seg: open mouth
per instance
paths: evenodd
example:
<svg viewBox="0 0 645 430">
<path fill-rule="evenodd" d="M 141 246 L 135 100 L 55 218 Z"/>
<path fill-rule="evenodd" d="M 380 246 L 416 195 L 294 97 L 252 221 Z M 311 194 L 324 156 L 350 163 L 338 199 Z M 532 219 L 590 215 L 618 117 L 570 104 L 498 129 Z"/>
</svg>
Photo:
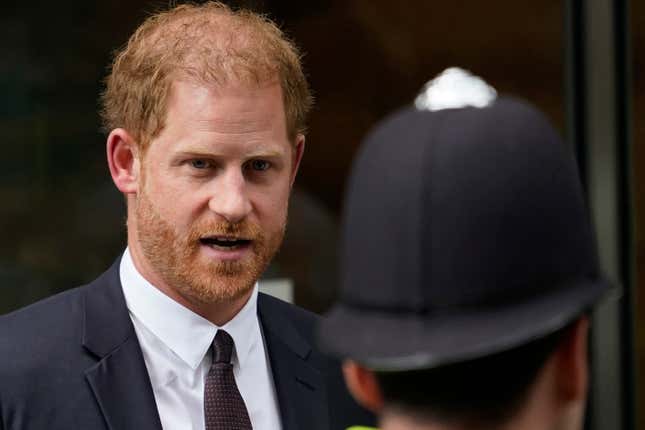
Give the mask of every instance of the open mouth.
<svg viewBox="0 0 645 430">
<path fill-rule="evenodd" d="M 200 238 L 200 242 L 204 245 L 221 250 L 232 250 L 248 246 L 252 240 L 241 238 L 222 236 L 215 236 L 213 237 L 208 237 Z"/>
</svg>

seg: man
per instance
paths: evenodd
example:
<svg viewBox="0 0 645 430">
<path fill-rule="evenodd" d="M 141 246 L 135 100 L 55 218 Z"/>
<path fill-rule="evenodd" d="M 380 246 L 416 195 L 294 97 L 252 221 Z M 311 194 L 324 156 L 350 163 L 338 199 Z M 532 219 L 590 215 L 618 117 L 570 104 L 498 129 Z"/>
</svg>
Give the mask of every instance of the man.
<svg viewBox="0 0 645 430">
<path fill-rule="evenodd" d="M 452 68 L 433 82 L 417 100 L 416 108 L 406 108 L 385 120 L 369 136 L 356 160 L 345 206 L 342 257 L 342 299 L 321 326 L 320 337 L 326 349 L 343 358 L 345 379 L 356 399 L 379 415 L 382 429 L 582 430 L 588 379 L 588 311 L 609 288 L 599 273 L 596 253 L 574 157 L 542 115 L 526 103 L 510 98 L 495 99 L 495 92 L 480 81 Z"/>
<path fill-rule="evenodd" d="M 315 318 L 312 314 L 257 292 L 257 280 L 276 252 L 284 234 L 289 194 L 304 150 L 305 118 L 312 100 L 300 65 L 298 51 L 271 21 L 247 11 L 234 11 L 219 3 L 179 6 L 146 19 L 115 58 L 102 100 L 107 137 L 107 160 L 114 183 L 127 199 L 127 246 L 123 256 L 95 281 L 3 317 L 0 321 L 0 428 L 5 429 L 269 429 L 341 429 L 364 416 L 344 388 L 339 366 L 310 346 Z"/>
</svg>

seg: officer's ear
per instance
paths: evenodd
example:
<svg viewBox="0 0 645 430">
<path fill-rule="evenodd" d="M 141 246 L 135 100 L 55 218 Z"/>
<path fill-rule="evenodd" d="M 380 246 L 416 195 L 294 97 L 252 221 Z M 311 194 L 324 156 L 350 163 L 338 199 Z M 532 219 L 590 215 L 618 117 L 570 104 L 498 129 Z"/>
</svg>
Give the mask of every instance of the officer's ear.
<svg viewBox="0 0 645 430">
<path fill-rule="evenodd" d="M 373 372 L 350 360 L 343 362 L 343 372 L 346 384 L 350 392 L 358 403 L 367 409 L 375 413 L 379 413 L 383 407 L 383 398 L 376 378 Z"/>
<path fill-rule="evenodd" d="M 574 322 L 565 334 L 555 354 L 555 358 L 558 372 L 556 379 L 558 383 L 558 393 L 564 402 L 579 402 L 585 400 L 588 387 L 588 344 L 589 318 L 585 316 Z"/>
</svg>

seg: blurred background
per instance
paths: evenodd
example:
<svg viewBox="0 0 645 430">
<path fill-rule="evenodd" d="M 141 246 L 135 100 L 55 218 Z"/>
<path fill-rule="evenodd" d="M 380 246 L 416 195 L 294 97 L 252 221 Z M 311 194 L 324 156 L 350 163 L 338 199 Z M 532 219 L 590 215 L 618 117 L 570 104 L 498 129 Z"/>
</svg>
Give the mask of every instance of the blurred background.
<svg viewBox="0 0 645 430">
<path fill-rule="evenodd" d="M 336 296 L 336 242 L 344 185 L 354 152 L 369 128 L 382 117 L 412 100 L 423 84 L 449 66 L 460 66 L 482 77 L 502 93 L 523 97 L 544 111 L 576 151 L 598 235 L 604 269 L 623 290 L 622 298 L 611 301 L 595 315 L 592 371 L 594 380 L 587 428 L 596 430 L 645 428 L 645 414 L 637 415 L 638 405 L 644 406 L 645 370 L 645 296 L 638 290 L 645 287 L 645 140 L 645 2 L 621 0 L 500 0 L 495 2 L 414 0 L 395 2 L 382 0 L 252 0 L 225 2 L 270 14 L 305 52 L 304 63 L 316 98 L 305 155 L 291 204 L 290 223 L 283 249 L 265 277 L 289 280 L 296 303 L 317 312 L 325 311 Z M 90 281 L 117 259 L 125 244 L 125 214 L 123 201 L 110 180 L 104 153 L 105 136 L 99 131 L 98 98 L 111 56 L 147 15 L 170 4 L 165 1 L 124 0 L 98 1 L 63 0 L 34 2 L 5 1 L 0 16 L 0 190 L 0 313 L 5 313 L 52 294 Z"/>
</svg>

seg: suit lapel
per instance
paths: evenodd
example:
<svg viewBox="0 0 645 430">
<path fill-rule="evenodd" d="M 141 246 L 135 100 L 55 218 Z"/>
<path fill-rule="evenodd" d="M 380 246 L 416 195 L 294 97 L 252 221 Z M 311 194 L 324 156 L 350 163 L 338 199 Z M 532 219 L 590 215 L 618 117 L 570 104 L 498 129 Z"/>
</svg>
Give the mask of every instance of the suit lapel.
<svg viewBox="0 0 645 430">
<path fill-rule="evenodd" d="M 98 359 L 97 363 L 86 370 L 85 375 L 110 430 L 161 430 L 161 424 L 148 374 L 140 347 L 125 304 L 119 277 L 119 258 L 112 267 L 87 288 L 84 299 L 83 346 Z M 329 429 L 329 414 L 323 374 L 312 365 L 312 349 L 309 343 L 295 328 L 293 324 L 284 313 L 284 308 L 275 306 L 273 299 L 260 294 L 258 302 L 258 312 L 269 356 L 283 426 L 283 430 L 325 430 Z"/>
<path fill-rule="evenodd" d="M 161 430 L 161 425 L 149 378 L 140 347 L 125 304 L 119 277 L 119 259 L 111 268 L 87 288 L 85 298 L 83 346 L 98 358 L 98 362 L 85 371 L 85 375 L 105 419 L 108 428 L 112 430 Z"/>
<path fill-rule="evenodd" d="M 323 375 L 310 364 L 311 345 L 296 331 L 291 322 L 260 293 L 258 304 L 258 309 L 264 337 L 268 350 L 272 371 L 282 422 L 283 430 L 299 430 L 304 428 L 314 430 L 325 430 L 329 429 L 328 407 Z"/>
</svg>

